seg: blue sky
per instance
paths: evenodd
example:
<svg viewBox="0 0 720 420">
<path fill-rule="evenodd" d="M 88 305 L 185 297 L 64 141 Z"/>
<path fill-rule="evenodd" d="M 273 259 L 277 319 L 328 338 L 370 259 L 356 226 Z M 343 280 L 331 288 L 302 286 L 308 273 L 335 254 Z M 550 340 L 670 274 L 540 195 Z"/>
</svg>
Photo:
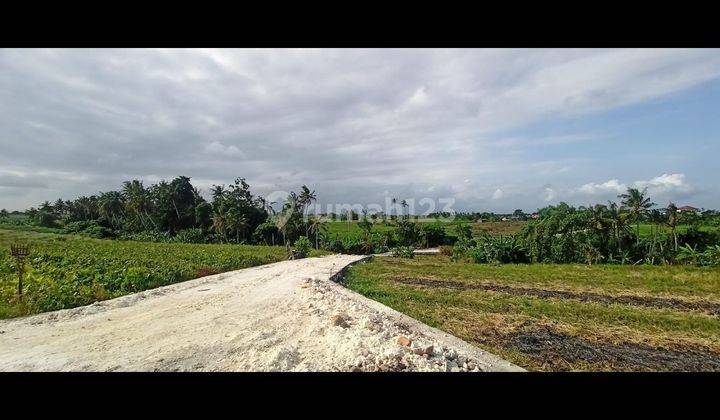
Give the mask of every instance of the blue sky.
<svg viewBox="0 0 720 420">
<path fill-rule="evenodd" d="M 189 176 L 206 194 L 212 184 L 229 184 L 235 177 L 245 177 L 257 194 L 278 196 L 305 183 L 316 190 L 321 204 L 383 204 L 388 196 L 418 200 L 452 198 L 456 210 L 500 211 L 529 210 L 563 201 L 578 205 L 610 200 L 627 187 L 647 188 L 655 202 L 720 209 L 720 188 L 715 180 L 720 152 L 720 50 L 597 49 L 385 50 L 27 50 L 3 49 L 0 58 L 0 208 L 21 209 L 60 197 L 68 199 L 118 188 L 124 180 L 139 179 L 148 184 L 179 175 Z"/>
<path fill-rule="evenodd" d="M 712 80 L 693 88 L 637 104 L 619 107 L 603 112 L 579 117 L 553 118 L 499 134 L 512 138 L 516 137 L 529 139 L 521 148 L 522 159 L 528 162 L 545 161 L 555 162 L 559 169 L 554 173 L 546 173 L 543 177 L 548 187 L 558 190 L 566 190 L 589 183 L 617 179 L 628 186 L 636 180 L 648 180 L 663 174 L 683 174 L 686 182 L 693 186 L 692 193 L 683 191 L 662 192 L 656 201 L 658 205 L 666 205 L 669 199 L 680 205 L 689 204 L 710 208 L 720 208 L 716 174 L 720 166 L 717 158 L 720 153 L 720 81 Z M 600 199 L 613 199 L 616 194 L 612 191 L 583 197 L 566 194 L 549 201 L 556 202 L 563 198 L 575 204 L 590 204 Z M 555 139 L 556 141 L 534 147 L 525 147 L 535 139 Z M 528 172 L 523 182 L 532 183 L 538 172 Z"/>
</svg>

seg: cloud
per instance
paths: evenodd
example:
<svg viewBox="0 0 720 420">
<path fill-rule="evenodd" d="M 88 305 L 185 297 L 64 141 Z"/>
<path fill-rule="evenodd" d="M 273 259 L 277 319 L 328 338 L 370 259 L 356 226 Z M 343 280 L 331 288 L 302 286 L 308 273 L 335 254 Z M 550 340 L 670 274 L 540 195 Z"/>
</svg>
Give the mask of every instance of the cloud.
<svg viewBox="0 0 720 420">
<path fill-rule="evenodd" d="M 668 174 L 666 173 L 646 181 L 636 181 L 633 185 L 637 188 L 647 189 L 648 194 L 657 201 L 673 201 L 681 199 L 687 199 L 701 191 L 698 188 L 689 184 L 686 180 L 685 174 L 679 173 Z"/>
<path fill-rule="evenodd" d="M 502 199 L 504 194 L 502 190 L 498 188 L 493 192 L 492 197 L 493 200 L 498 200 Z"/>
<path fill-rule="evenodd" d="M 467 208 L 532 206 L 542 204 L 537 188 L 551 181 L 555 189 L 550 200 L 561 197 L 563 187 L 576 184 L 577 170 L 586 169 L 575 156 L 563 155 L 560 147 L 602 142 L 602 133 L 578 131 L 571 125 L 563 132 L 511 135 L 508 131 L 650 101 L 720 78 L 720 53 L 715 50 L 593 50 L 498 50 L 331 49 L 253 50 L 175 50 L 1 49 L 0 54 L 0 168 L 26 173 L 26 189 L 17 194 L 0 194 L 0 207 L 24 208 L 46 199 L 67 198 L 118 187 L 124 179 L 158 179 L 186 175 L 205 184 L 245 177 L 258 193 L 296 189 L 303 184 L 314 186 L 322 202 L 381 201 L 384 190 L 396 195 L 457 194 L 458 202 Z M 496 185 L 503 185 L 502 197 L 492 200 Z M 62 175 L 57 179 L 40 175 L 39 171 Z M 4 177 L 3 184 L 16 183 L 21 181 Z"/>
<path fill-rule="evenodd" d="M 244 154 L 236 146 L 232 145 L 226 146 L 221 143 L 217 141 L 212 142 L 207 144 L 204 148 L 205 153 L 221 157 L 244 157 Z"/>
<path fill-rule="evenodd" d="M 690 186 L 685 182 L 685 175 L 680 173 L 675 173 L 673 174 L 663 174 L 646 181 L 637 181 L 633 184 L 639 188 L 647 188 L 656 191 L 689 190 Z"/>
<path fill-rule="evenodd" d="M 0 174 L 0 187 L 13 188 L 47 188 L 47 184 L 37 179 L 32 178 L 32 177 L 7 174 Z"/>
<path fill-rule="evenodd" d="M 598 195 L 610 193 L 617 194 L 623 193 L 627 190 L 627 186 L 621 183 L 616 179 L 612 179 L 602 183 L 588 183 L 583 185 L 578 189 L 581 193 L 589 195 Z"/>
<path fill-rule="evenodd" d="M 698 193 L 699 189 L 687 182 L 685 174 L 681 173 L 666 173 L 647 180 L 638 180 L 628 184 L 622 183 L 617 179 L 613 179 L 600 183 L 587 183 L 575 189 L 571 189 L 567 194 L 567 198 L 571 199 L 579 196 L 588 197 L 601 201 L 605 199 L 615 200 L 619 194 L 625 193 L 629 187 L 641 189 L 646 189 L 649 197 L 657 202 L 689 198 L 694 194 Z"/>
</svg>

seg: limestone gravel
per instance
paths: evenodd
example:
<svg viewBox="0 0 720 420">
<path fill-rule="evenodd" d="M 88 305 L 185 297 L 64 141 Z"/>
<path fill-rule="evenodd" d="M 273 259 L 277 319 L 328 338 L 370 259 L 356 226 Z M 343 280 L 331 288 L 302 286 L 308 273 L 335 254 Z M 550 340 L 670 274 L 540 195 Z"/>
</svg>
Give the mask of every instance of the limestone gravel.
<svg viewBox="0 0 720 420">
<path fill-rule="evenodd" d="M 451 336 L 429 327 L 347 289 L 331 280 L 350 264 L 365 260 L 362 256 L 332 255 L 325 257 L 288 261 L 206 277 L 82 307 L 0 322 L 0 370 L 5 371 L 446 371 L 514 371 L 522 369 Z M 407 347 L 397 343 L 402 335 L 412 343 Z"/>
</svg>

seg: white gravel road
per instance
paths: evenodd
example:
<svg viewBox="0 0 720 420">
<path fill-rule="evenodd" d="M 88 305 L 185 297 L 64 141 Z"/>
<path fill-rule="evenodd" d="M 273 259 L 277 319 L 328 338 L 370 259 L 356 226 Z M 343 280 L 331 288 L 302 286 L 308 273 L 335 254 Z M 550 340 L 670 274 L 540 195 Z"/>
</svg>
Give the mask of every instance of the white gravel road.
<svg viewBox="0 0 720 420">
<path fill-rule="evenodd" d="M 86 306 L 0 322 L 0 371 L 406 371 L 522 371 L 518 367 L 438 330 L 431 328 L 331 281 L 344 268 L 365 258 L 361 256 L 334 255 L 325 257 L 281 262 L 197 279 Z"/>
</svg>

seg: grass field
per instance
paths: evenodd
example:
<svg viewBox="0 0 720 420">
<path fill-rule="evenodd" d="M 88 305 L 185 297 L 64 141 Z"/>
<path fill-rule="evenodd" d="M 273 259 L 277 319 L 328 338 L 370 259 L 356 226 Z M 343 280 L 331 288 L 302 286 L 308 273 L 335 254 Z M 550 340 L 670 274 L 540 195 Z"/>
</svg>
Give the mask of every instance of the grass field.
<svg viewBox="0 0 720 420">
<path fill-rule="evenodd" d="M 467 223 L 471 226 L 474 236 L 479 236 L 484 233 L 488 233 L 492 235 L 504 234 L 503 235 L 518 233 L 527 222 L 519 221 L 509 221 L 507 222 L 497 222 Z M 341 239 L 347 237 L 359 237 L 362 232 L 358 225 L 357 221 L 348 222 L 346 221 L 332 221 L 327 224 L 327 233 L 332 237 L 336 236 Z M 394 222 L 388 221 L 387 223 L 377 222 L 373 225 L 373 232 L 381 233 L 387 231 L 391 231 L 395 230 Z M 446 229 L 448 233 L 455 234 L 455 230 L 452 223 L 446 223 Z M 418 219 L 418 223 L 426 223 L 435 222 L 435 219 Z"/>
<path fill-rule="evenodd" d="M 90 239 L 84 237 L 17 230 L 0 229 L 0 319 L 33 313 L 79 306 L 106 299 L 224 271 L 228 271 L 280 261 L 286 258 L 284 247 L 227 245 L 174 244 Z M 16 298 L 17 277 L 14 271 L 14 261 L 10 256 L 9 245 L 14 242 L 29 243 L 31 254 L 26 263 L 25 294 L 22 303 Z M 312 256 L 323 252 L 313 251 Z"/>
<path fill-rule="evenodd" d="M 557 265 L 488 265 L 453 262 L 442 256 L 419 256 L 414 259 L 376 258 L 371 262 L 353 267 L 345 278 L 349 288 L 408 315 L 486 349 L 530 370 L 562 371 L 566 370 L 609 371 L 720 371 L 720 269 L 681 266 Z"/>
</svg>

